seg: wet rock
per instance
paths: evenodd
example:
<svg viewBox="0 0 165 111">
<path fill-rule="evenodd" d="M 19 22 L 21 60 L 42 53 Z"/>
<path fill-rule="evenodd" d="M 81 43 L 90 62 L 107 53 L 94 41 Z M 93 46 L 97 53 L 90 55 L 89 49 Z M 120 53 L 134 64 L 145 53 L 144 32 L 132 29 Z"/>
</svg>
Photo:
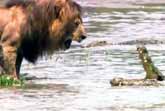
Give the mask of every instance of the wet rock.
<svg viewBox="0 0 165 111">
<path fill-rule="evenodd" d="M 127 79 L 121 78 L 117 77 L 119 78 L 113 78 L 110 82 L 111 85 L 114 86 L 162 86 L 164 85 L 160 83 L 155 79 Z"/>
</svg>

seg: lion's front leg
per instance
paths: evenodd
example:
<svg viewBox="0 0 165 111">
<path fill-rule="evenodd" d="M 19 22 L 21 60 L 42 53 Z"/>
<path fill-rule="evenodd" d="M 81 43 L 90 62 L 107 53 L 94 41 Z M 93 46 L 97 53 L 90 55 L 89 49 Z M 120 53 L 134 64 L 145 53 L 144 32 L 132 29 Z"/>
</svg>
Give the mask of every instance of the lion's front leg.
<svg viewBox="0 0 165 111">
<path fill-rule="evenodd" d="M 3 45 L 3 49 L 4 63 L 4 67 L 3 67 L 6 74 L 12 75 L 14 78 L 19 79 L 19 76 L 16 71 L 16 59 L 17 55 L 16 51 L 17 53 L 17 48 L 13 46 L 7 45 Z"/>
<path fill-rule="evenodd" d="M 21 37 L 21 23 L 20 25 L 18 20 L 13 18 L 13 21 L 9 22 L 5 27 L 2 34 L 1 39 L 1 43 L 3 51 L 4 67 L 3 65 L 4 73 L 5 74 L 7 74 L 12 76 L 17 79 L 19 79 L 19 75 L 17 73 L 16 66 L 17 52 L 20 45 Z"/>
</svg>

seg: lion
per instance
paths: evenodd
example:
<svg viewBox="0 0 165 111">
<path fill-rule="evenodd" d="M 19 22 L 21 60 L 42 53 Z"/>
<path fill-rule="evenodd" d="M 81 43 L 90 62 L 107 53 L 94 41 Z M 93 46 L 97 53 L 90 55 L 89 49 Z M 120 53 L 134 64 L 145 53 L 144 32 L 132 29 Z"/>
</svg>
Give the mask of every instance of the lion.
<svg viewBox="0 0 165 111">
<path fill-rule="evenodd" d="M 12 75 L 15 79 L 19 79 L 19 74 L 22 61 L 24 58 L 28 61 L 34 63 L 36 62 L 38 57 L 47 54 L 51 54 L 55 51 L 69 49 L 73 39 L 79 42 L 86 38 L 86 34 L 81 16 L 82 11 L 80 5 L 75 2 L 71 0 L 8 0 L 5 6 L 0 8 L 0 37 L 0 64 L 3 70 L 2 73 Z"/>
</svg>

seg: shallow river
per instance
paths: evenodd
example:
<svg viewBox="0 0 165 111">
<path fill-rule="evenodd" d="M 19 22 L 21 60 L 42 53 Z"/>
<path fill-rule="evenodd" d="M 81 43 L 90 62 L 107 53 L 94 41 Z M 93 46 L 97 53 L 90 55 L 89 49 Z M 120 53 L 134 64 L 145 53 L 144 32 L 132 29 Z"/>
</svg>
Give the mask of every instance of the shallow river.
<svg viewBox="0 0 165 111">
<path fill-rule="evenodd" d="M 84 9 L 83 19 L 88 33 L 88 38 L 80 44 L 84 45 L 97 40 L 105 40 L 116 45 L 112 45 L 99 47 L 87 48 L 74 47 L 64 52 L 57 52 L 51 57 L 40 58 L 36 65 L 29 64 L 28 62 L 24 61 L 21 69 L 21 73 L 28 73 L 29 76 L 36 76 L 38 79 L 32 81 L 32 82 L 40 85 L 25 89 L 0 89 L 0 111 L 74 111 L 165 111 L 165 87 L 111 87 L 108 81 L 114 77 L 135 78 L 143 78 L 145 74 L 136 51 L 136 44 L 128 45 L 117 45 L 119 43 L 135 40 L 146 40 L 150 41 L 154 40 L 165 41 L 165 1 L 161 0 L 136 0 L 76 0 L 82 5 Z M 147 47 L 154 62 L 165 75 L 165 44 L 148 44 Z M 73 45 L 77 45 L 79 43 L 73 43 Z"/>
</svg>

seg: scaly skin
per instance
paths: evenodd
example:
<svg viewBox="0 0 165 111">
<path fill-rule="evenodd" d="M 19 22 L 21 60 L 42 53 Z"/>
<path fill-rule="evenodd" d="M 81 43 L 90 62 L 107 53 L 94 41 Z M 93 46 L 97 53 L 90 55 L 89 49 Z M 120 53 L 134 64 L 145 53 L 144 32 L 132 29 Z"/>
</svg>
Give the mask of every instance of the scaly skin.
<svg viewBox="0 0 165 111">
<path fill-rule="evenodd" d="M 154 64 L 152 61 L 151 57 L 150 57 L 148 52 L 146 48 L 147 47 L 142 46 L 138 46 L 140 47 L 137 47 L 138 55 L 139 53 L 139 58 L 140 58 L 143 65 L 144 70 L 146 71 L 146 75 L 145 79 L 155 79 L 161 81 L 162 81 L 164 80 L 164 76 Z"/>
</svg>

